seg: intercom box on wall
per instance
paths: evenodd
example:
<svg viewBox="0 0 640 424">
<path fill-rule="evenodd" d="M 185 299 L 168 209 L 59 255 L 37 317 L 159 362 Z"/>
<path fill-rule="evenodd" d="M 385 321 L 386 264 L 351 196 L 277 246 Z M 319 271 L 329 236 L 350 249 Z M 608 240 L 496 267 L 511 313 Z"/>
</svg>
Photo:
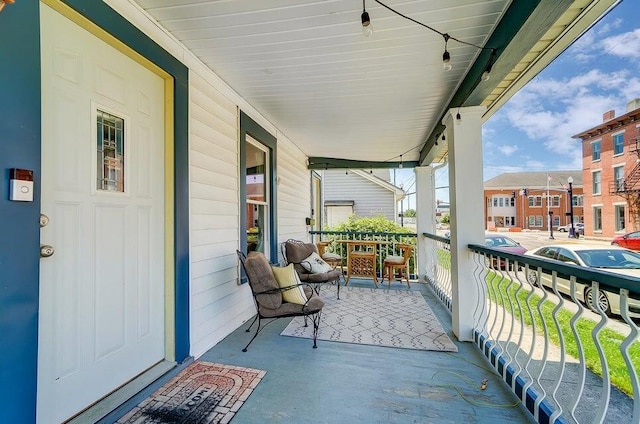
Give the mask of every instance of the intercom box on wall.
<svg viewBox="0 0 640 424">
<path fill-rule="evenodd" d="M 9 200 L 14 201 L 23 201 L 28 202 L 33 201 L 33 171 L 24 169 L 10 168 L 10 181 Z"/>
</svg>

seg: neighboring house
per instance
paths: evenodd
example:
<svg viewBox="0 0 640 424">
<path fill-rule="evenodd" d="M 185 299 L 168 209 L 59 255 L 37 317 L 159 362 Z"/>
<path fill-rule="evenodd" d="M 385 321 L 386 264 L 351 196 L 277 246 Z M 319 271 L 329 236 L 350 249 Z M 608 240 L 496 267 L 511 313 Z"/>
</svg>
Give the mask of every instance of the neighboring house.
<svg viewBox="0 0 640 424">
<path fill-rule="evenodd" d="M 507 228 L 522 229 L 549 230 L 549 212 L 552 212 L 553 228 L 570 223 L 571 206 L 569 202 L 569 179 L 572 178 L 573 217 L 574 222 L 582 222 L 583 214 L 582 175 L 580 170 L 573 171 L 524 172 L 516 173 L 505 173 L 484 182 L 485 212 L 486 229 Z M 547 188 L 549 194 L 547 198 Z"/>
<path fill-rule="evenodd" d="M 389 170 L 366 171 L 348 169 L 350 170 L 323 170 L 324 194 L 325 226 L 331 227 L 344 221 L 352 214 L 362 217 L 370 217 L 382 215 L 393 222 L 400 222 L 399 213 L 399 202 L 405 198 L 405 191 L 389 182 Z"/>
<path fill-rule="evenodd" d="M 611 237 L 639 228 L 640 216 L 640 170 L 638 159 L 640 155 L 639 143 L 640 99 L 634 99 L 627 104 L 626 113 L 616 118 L 614 109 L 604 113 L 602 123 L 572 137 L 582 139 L 583 175 L 585 190 L 585 234 Z"/>
</svg>

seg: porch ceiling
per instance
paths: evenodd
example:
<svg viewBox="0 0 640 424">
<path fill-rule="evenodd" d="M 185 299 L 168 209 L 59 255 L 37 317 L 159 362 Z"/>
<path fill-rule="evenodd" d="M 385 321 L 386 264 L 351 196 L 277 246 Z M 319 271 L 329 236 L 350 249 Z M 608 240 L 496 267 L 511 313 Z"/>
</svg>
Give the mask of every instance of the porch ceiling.
<svg viewBox="0 0 640 424">
<path fill-rule="evenodd" d="M 448 47 L 453 68 L 449 73 L 442 70 L 444 40 L 442 36 L 393 13 L 373 0 L 365 2 L 375 32 L 371 38 L 363 37 L 360 19 L 363 3 L 359 0 L 262 0 L 258 1 L 196 0 L 130 0 L 143 9 L 310 157 L 310 167 L 345 167 L 349 161 L 362 161 L 363 167 L 393 167 L 402 154 L 404 162 L 419 161 L 424 164 L 443 161 L 447 153 L 446 143 L 434 144 L 435 137 L 442 132 L 441 120 L 445 112 L 452 107 L 485 104 L 488 109 L 485 119 L 552 60 L 616 1 L 560 0 L 454 0 L 446 1 L 420 0 L 382 0 L 385 4 L 412 18 L 463 41 L 498 50 L 489 81 L 482 82 L 480 77 L 488 63 L 490 52 L 449 39 Z"/>
</svg>

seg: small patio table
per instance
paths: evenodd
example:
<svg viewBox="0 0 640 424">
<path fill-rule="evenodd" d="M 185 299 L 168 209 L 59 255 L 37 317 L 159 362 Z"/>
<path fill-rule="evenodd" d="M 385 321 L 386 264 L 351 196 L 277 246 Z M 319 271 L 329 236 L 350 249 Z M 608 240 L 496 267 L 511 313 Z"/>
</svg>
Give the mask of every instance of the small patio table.
<svg viewBox="0 0 640 424">
<path fill-rule="evenodd" d="M 377 246 L 392 244 L 387 241 L 365 240 L 337 240 L 338 243 L 343 243 L 347 245 L 347 265 L 348 263 L 347 277 L 345 281 L 345 287 L 352 276 L 358 276 L 371 277 L 377 289 Z"/>
</svg>

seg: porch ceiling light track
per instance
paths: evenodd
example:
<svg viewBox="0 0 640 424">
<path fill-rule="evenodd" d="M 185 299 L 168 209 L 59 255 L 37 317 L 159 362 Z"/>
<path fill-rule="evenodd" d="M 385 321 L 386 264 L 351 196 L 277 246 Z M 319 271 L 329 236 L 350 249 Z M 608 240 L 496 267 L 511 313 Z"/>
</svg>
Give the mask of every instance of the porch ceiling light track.
<svg viewBox="0 0 640 424">
<path fill-rule="evenodd" d="M 15 0 L 0 0 L 0 12 L 2 11 L 7 4 L 14 4 L 15 2 Z"/>
</svg>

